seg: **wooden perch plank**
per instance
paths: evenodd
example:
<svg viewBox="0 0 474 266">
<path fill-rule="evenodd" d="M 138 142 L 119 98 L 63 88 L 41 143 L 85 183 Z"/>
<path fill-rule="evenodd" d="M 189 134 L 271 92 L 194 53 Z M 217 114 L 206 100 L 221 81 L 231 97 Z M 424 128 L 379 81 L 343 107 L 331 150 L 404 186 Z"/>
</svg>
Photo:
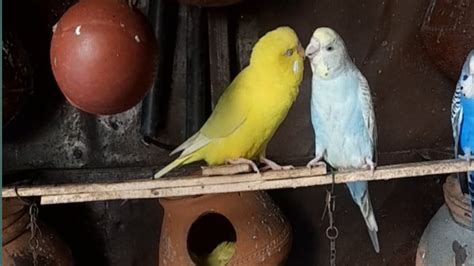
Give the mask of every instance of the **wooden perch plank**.
<svg viewBox="0 0 474 266">
<path fill-rule="evenodd" d="M 124 182 L 99 183 L 79 184 L 69 184 L 57 186 L 53 185 L 28 187 L 19 187 L 17 190 L 19 195 L 23 197 L 39 196 L 65 194 L 82 193 L 91 193 L 115 191 L 140 190 L 162 188 L 206 186 L 219 184 L 226 185 L 257 180 L 267 180 L 287 178 L 296 178 L 306 176 L 325 175 L 327 170 L 323 167 L 309 169 L 305 167 L 301 167 L 290 171 L 269 171 L 261 173 L 261 175 L 255 173 L 235 175 L 215 176 L 210 177 L 190 176 L 167 178 L 163 178 L 155 180 L 150 179 L 142 180 L 136 180 Z M 2 193 L 2 197 L 16 197 L 15 189 L 4 187 Z"/>
<path fill-rule="evenodd" d="M 202 167 L 202 175 L 205 176 L 216 176 L 229 175 L 233 175 L 245 173 L 250 173 L 253 171 L 250 165 L 244 164 L 239 164 L 235 165 L 226 165 L 211 167 Z"/>
<path fill-rule="evenodd" d="M 17 188 L 20 196 L 42 196 L 41 204 L 51 204 L 94 201 L 103 200 L 152 198 L 184 196 L 217 193 L 288 188 L 293 188 L 332 184 L 332 174 L 311 174 L 312 169 L 299 168 L 294 170 L 265 172 L 262 176 L 255 174 L 248 174 L 233 176 L 203 177 L 183 177 L 179 178 L 104 184 L 95 184 L 33 187 Z M 469 165 L 466 161 L 452 160 L 436 161 L 385 166 L 378 167 L 372 176 L 369 170 L 339 171 L 334 173 L 335 183 L 342 183 L 365 180 L 367 181 L 397 179 L 399 178 L 446 174 L 469 171 L 474 171 L 474 164 Z M 3 197 L 11 197 L 16 195 L 12 188 L 5 188 L 2 193 Z"/>
</svg>

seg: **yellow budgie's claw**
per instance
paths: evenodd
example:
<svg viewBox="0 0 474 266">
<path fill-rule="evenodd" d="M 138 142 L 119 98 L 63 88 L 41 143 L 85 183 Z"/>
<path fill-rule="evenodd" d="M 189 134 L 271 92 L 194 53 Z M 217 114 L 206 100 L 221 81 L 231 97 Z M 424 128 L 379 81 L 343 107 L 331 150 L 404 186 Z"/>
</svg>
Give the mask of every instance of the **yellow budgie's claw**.
<svg viewBox="0 0 474 266">
<path fill-rule="evenodd" d="M 294 169 L 294 166 L 290 165 L 282 166 L 278 164 L 271 160 L 264 157 L 260 157 L 260 162 L 266 165 L 263 169 L 264 170 L 270 170 L 277 171 L 286 170 L 290 170 Z"/>
<path fill-rule="evenodd" d="M 238 158 L 240 159 L 230 160 L 225 160 L 225 163 L 228 164 L 234 164 L 232 165 L 239 164 L 245 164 L 250 166 L 254 172 L 260 174 L 260 171 L 257 165 L 251 160 L 243 158 Z"/>
</svg>

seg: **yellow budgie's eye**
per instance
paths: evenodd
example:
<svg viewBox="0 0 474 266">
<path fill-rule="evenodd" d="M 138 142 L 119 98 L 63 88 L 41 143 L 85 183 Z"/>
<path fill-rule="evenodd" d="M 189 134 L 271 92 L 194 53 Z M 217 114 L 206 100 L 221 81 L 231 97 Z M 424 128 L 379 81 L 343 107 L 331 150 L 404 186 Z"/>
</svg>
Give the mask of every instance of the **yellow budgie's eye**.
<svg viewBox="0 0 474 266">
<path fill-rule="evenodd" d="M 293 49 L 289 49 L 285 52 L 285 56 L 289 56 L 288 57 L 292 55 L 293 53 Z"/>
</svg>

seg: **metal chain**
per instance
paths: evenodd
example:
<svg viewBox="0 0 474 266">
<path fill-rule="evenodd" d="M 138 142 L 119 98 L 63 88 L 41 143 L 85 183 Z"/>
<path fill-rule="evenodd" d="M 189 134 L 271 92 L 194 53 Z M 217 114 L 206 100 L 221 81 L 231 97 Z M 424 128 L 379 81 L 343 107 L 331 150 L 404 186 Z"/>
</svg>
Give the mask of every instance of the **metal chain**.
<svg viewBox="0 0 474 266">
<path fill-rule="evenodd" d="M 15 191 L 17 198 L 29 206 L 29 214 L 30 220 L 26 228 L 30 230 L 30 237 L 28 242 L 30 250 L 31 250 L 33 259 L 33 266 L 37 266 L 38 264 L 38 254 L 39 244 L 40 246 L 38 235 L 41 235 L 41 232 L 37 223 L 38 213 L 39 215 L 39 209 L 36 203 L 36 202 L 26 200 L 20 196 L 17 190 L 19 188 L 15 187 Z"/>
<path fill-rule="evenodd" d="M 326 192 L 326 205 L 324 210 L 322 220 L 324 218 L 326 211 L 328 212 L 329 224 L 326 230 L 326 236 L 330 241 L 330 266 L 336 266 L 336 240 L 338 236 L 338 229 L 334 224 L 335 201 L 336 197 L 334 194 L 334 190 L 335 180 L 334 173 L 332 173 L 332 183 L 331 190 Z"/>
<path fill-rule="evenodd" d="M 31 232 L 30 233 L 29 246 L 31 250 L 33 258 L 33 265 L 36 266 L 38 265 L 38 254 L 39 242 L 38 235 L 42 233 L 41 232 L 39 228 L 37 223 L 37 219 L 39 211 L 39 209 L 36 203 L 32 202 L 29 207 L 29 210 L 30 222 L 27 227 L 28 228 L 29 228 Z"/>
</svg>

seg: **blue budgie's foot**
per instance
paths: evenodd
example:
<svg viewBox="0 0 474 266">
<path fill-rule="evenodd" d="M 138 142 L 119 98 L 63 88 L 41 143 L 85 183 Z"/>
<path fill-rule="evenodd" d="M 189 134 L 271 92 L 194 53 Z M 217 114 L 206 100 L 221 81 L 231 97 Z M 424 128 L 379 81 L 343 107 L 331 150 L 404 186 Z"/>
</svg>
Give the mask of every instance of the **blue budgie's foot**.
<svg viewBox="0 0 474 266">
<path fill-rule="evenodd" d="M 269 169 L 277 171 L 284 170 L 289 170 L 294 169 L 294 166 L 290 165 L 284 166 L 282 166 L 264 157 L 260 157 L 260 161 L 261 163 L 267 165 L 262 168 L 264 171 Z"/>
<path fill-rule="evenodd" d="M 322 161 L 323 157 L 322 154 L 321 156 L 317 156 L 310 161 L 308 162 L 306 166 L 309 168 L 315 167 L 322 166 L 326 167 L 326 165 L 324 161 Z"/>
<path fill-rule="evenodd" d="M 470 164 L 472 163 L 470 162 L 474 159 L 474 155 L 473 155 L 470 150 L 466 149 L 465 151 L 465 155 L 459 155 L 459 158 L 465 160 Z"/>
<path fill-rule="evenodd" d="M 237 159 L 231 159 L 225 160 L 225 163 L 228 164 L 236 165 L 237 164 L 245 164 L 250 166 L 254 172 L 260 174 L 260 171 L 256 164 L 251 160 L 243 158 L 239 158 Z"/>
<path fill-rule="evenodd" d="M 363 167 L 368 169 L 372 172 L 371 173 L 373 177 L 376 165 L 375 164 L 370 158 L 366 158 L 365 161 L 365 165 L 364 163 Z"/>
</svg>

